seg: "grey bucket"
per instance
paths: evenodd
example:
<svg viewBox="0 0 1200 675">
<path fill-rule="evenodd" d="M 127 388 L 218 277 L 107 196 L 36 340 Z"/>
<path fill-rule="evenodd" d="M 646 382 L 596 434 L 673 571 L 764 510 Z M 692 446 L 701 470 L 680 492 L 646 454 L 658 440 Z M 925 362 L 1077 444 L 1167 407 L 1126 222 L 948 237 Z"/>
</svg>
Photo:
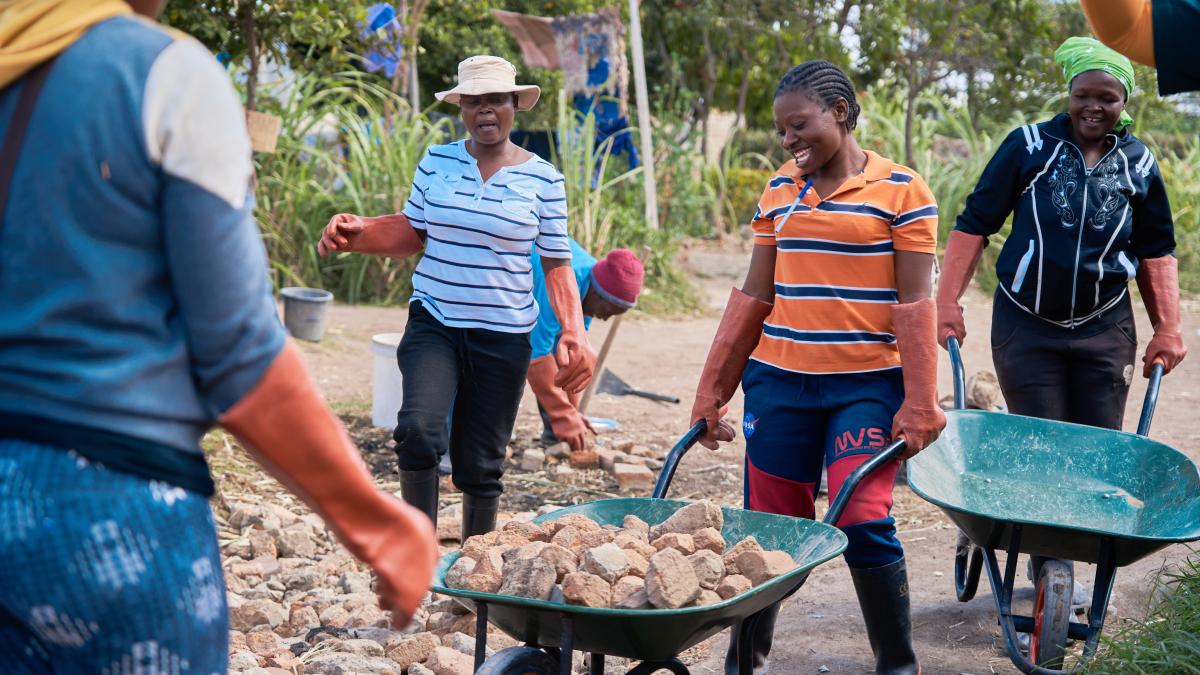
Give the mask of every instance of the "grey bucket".
<svg viewBox="0 0 1200 675">
<path fill-rule="evenodd" d="M 290 334 L 299 339 L 316 342 L 320 341 L 326 329 L 328 307 L 333 298 L 333 294 L 325 290 L 299 287 L 286 287 L 281 290 L 284 308 L 284 324 Z"/>
</svg>

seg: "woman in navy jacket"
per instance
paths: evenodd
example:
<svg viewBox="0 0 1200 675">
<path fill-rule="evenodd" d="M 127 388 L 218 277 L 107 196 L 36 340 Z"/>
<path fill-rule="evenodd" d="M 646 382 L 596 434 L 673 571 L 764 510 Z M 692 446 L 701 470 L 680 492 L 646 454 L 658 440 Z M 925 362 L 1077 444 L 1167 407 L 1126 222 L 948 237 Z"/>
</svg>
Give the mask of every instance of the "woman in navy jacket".
<svg viewBox="0 0 1200 675">
<path fill-rule="evenodd" d="M 1009 134 L 986 167 L 948 239 L 937 296 L 939 341 L 944 347 L 952 334 L 962 342 L 966 332 L 959 300 L 972 275 L 988 236 L 998 233 L 1011 213 L 1013 226 L 997 260 L 998 287 L 994 298 L 991 343 L 997 376 L 1009 410 L 1014 414 L 1120 429 L 1134 369 L 1137 341 L 1128 285 L 1135 278 L 1155 330 L 1143 360 L 1145 377 L 1157 362 L 1169 373 L 1187 354 L 1181 337 L 1178 280 L 1173 221 L 1162 177 L 1151 151 L 1126 128 L 1133 120 L 1123 111 L 1134 83 L 1131 62 L 1092 38 L 1070 38 L 1055 53 L 1070 88 L 1068 112 L 1042 123 L 1023 126 Z M 1038 580 L 1044 559 L 1031 559 L 1030 578 Z"/>
<path fill-rule="evenodd" d="M 1091 38 L 1071 38 L 1055 53 L 1070 86 L 1068 111 L 1040 124 L 1025 125 L 1009 134 L 988 164 L 948 240 L 938 294 L 939 338 L 944 347 L 950 334 L 962 340 L 967 336 L 958 300 L 971 277 L 987 237 L 997 233 L 1011 213 L 1013 226 L 997 261 L 998 286 L 993 306 L 992 347 L 997 376 L 1012 413 L 1120 429 L 1136 355 L 1136 336 L 1127 282 L 1135 278 L 1155 330 L 1143 360 L 1145 376 L 1156 362 L 1169 371 L 1187 354 L 1180 335 L 1179 300 L 1173 221 L 1162 177 L 1152 152 L 1126 128 L 1131 121 L 1123 110 L 1134 81 L 1130 61 Z"/>
</svg>

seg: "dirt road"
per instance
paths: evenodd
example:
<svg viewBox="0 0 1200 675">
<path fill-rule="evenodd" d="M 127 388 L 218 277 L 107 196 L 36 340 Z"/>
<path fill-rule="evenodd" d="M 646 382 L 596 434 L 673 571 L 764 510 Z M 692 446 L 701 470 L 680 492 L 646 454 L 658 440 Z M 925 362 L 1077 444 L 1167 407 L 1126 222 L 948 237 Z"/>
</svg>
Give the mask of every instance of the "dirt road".
<svg viewBox="0 0 1200 675">
<path fill-rule="evenodd" d="M 909 562 L 916 646 L 926 673 L 1016 673 L 1003 650 L 991 595 L 984 585 L 973 601 L 961 605 L 954 598 L 952 578 L 955 530 L 939 511 L 903 487 L 897 487 L 894 513 Z M 719 318 L 715 312 L 711 316 L 675 320 L 635 317 L 624 322 L 608 367 L 636 387 L 678 395 L 685 403 L 674 407 L 629 397 L 597 396 L 589 413 L 618 420 L 622 429 L 609 439 L 633 436 L 667 446 L 684 430 L 692 392 Z M 772 659 L 772 673 L 864 673 L 872 670 L 870 652 L 848 571 L 839 559 L 817 569 L 805 586 L 783 609 Z M 402 309 L 335 307 L 330 335 L 319 345 L 304 345 L 304 350 L 323 388 L 334 403 L 357 408 L 369 406 L 371 361 L 368 342 L 373 333 L 402 330 L 405 313 Z M 1200 359 L 1195 355 L 1165 382 L 1152 436 L 1200 460 L 1200 430 L 1191 425 L 1200 393 Z M 740 503 L 742 444 L 740 440 L 713 454 L 699 447 L 681 463 L 678 482 L 671 496 L 712 498 L 731 504 Z M 1178 545 L 1119 571 L 1107 632 L 1119 626 L 1122 617 L 1138 617 L 1144 613 L 1152 577 L 1163 567 L 1184 558 L 1188 549 Z M 694 248 L 687 261 L 714 311 L 722 307 L 731 285 L 739 283 L 749 257 L 747 252 Z M 989 345 L 990 299 L 974 290 L 964 300 L 969 335 L 964 350 L 969 372 L 991 367 Z M 693 654 L 694 673 L 719 673 L 725 638 L 711 640 L 709 654 Z M 1146 381 L 1137 377 L 1128 407 L 1126 429 L 1135 428 Z M 527 392 L 517 427 L 535 433 L 538 425 L 532 394 Z M 1185 311 L 1184 336 L 1197 336 L 1200 314 Z M 1033 591 L 1023 579 L 1018 592 L 1018 608 L 1028 611 Z M 1143 349 L 1151 333 L 1147 318 L 1138 306 L 1138 331 Z M 942 393 L 951 392 L 948 362 L 943 360 L 940 373 Z M 1076 577 L 1090 585 L 1094 568 L 1079 564 Z M 592 342 L 599 346 L 608 327 L 600 323 L 592 330 Z M 740 419 L 740 394 L 731 407 L 731 418 Z"/>
</svg>

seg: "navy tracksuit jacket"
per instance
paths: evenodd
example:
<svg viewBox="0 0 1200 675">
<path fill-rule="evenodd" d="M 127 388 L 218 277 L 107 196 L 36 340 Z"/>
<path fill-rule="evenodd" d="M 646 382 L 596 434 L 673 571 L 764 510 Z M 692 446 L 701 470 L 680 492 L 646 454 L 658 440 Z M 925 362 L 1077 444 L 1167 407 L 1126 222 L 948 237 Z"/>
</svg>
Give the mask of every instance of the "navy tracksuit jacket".
<svg viewBox="0 0 1200 675">
<path fill-rule="evenodd" d="M 1044 123 L 1022 126 L 1009 134 L 986 167 L 956 224 L 956 229 L 985 237 L 997 234 L 1011 212 L 1012 226 L 996 266 L 1001 292 L 1027 312 L 1061 328 L 1076 328 L 1115 306 L 1126 296 L 1128 281 L 1135 276 L 1140 260 L 1173 254 L 1175 246 L 1173 221 L 1161 173 L 1149 148 L 1127 130 L 1114 134 L 1115 144 L 1094 167 L 1087 170 L 1081 150 L 1074 144 L 1069 114 L 1063 113 Z"/>
</svg>

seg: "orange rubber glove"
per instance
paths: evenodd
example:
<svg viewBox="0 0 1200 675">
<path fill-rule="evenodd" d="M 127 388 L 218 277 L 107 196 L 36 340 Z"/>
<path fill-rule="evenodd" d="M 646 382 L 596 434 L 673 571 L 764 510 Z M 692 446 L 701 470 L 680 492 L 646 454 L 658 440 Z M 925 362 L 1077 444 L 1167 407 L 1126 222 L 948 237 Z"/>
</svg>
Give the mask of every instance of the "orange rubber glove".
<svg viewBox="0 0 1200 675">
<path fill-rule="evenodd" d="M 943 348 L 947 347 L 948 337 L 953 334 L 961 344 L 965 341 L 966 331 L 962 308 L 959 301 L 969 284 L 982 253 L 986 241 L 984 237 L 954 230 L 949 235 L 942 263 L 941 273 L 938 280 L 937 296 L 937 341 Z"/>
<path fill-rule="evenodd" d="M 555 356 L 556 363 L 559 369 L 554 383 L 570 394 L 577 394 L 583 391 L 592 377 L 597 355 L 588 341 L 584 324 L 579 290 L 571 265 L 560 265 L 547 271 L 545 275 L 547 293 L 553 310 L 562 330 Z"/>
<path fill-rule="evenodd" d="M 1153 31 L 1153 22 L 1151 0 L 1081 0 L 1081 6 L 1093 30 L 1101 41 L 1113 49 L 1145 65 L 1155 67 Z"/>
<path fill-rule="evenodd" d="M 709 351 L 697 388 L 690 419 L 691 425 L 703 418 L 707 423 L 707 434 L 698 442 L 712 450 L 717 449 L 719 441 L 733 441 L 734 428 L 722 420 L 728 409 L 727 404 L 737 389 L 749 357 L 757 346 L 763 331 L 763 323 L 773 308 L 773 304 L 765 302 L 734 288 L 731 292 L 727 305 Z"/>
<path fill-rule="evenodd" d="M 393 622 L 399 629 L 408 624 L 430 584 L 438 555 L 435 531 L 428 517 L 418 510 L 379 490 L 345 428 L 322 400 L 293 343 L 289 340 L 256 386 L 218 421 L 222 426 L 236 436 L 256 460 L 322 517 L 352 554 L 373 568 L 379 577 L 380 606 L 393 612 Z"/>
<path fill-rule="evenodd" d="M 905 396 L 903 403 L 894 418 L 892 433 L 893 438 L 903 437 L 907 444 L 901 459 L 912 457 L 936 440 L 946 425 L 946 418 L 938 402 L 937 389 L 937 354 L 936 333 L 937 321 L 933 299 L 926 298 L 916 302 L 892 305 L 891 310 L 893 328 L 901 358 Z"/>
<path fill-rule="evenodd" d="M 1154 335 L 1148 345 L 1143 359 L 1144 365 L 1143 376 L 1149 378 L 1154 363 L 1161 363 L 1164 367 L 1164 374 L 1171 372 L 1186 356 L 1187 350 L 1182 339 L 1179 299 L 1178 262 L 1174 256 L 1169 256 L 1141 260 L 1136 281 L 1154 329 Z"/>
<path fill-rule="evenodd" d="M 572 451 L 578 451 L 586 448 L 590 426 L 584 417 L 578 410 L 574 400 L 554 383 L 558 372 L 558 366 L 552 355 L 546 355 L 532 361 L 528 370 L 527 379 L 538 401 L 546 411 L 551 423 L 551 428 L 557 440 L 568 443 Z"/>
<path fill-rule="evenodd" d="M 334 252 L 351 252 L 395 258 L 406 258 L 422 250 L 423 241 L 406 216 L 399 214 L 365 218 L 352 214 L 341 213 L 333 216 L 327 225 L 318 244 L 319 255 L 324 256 Z"/>
</svg>

